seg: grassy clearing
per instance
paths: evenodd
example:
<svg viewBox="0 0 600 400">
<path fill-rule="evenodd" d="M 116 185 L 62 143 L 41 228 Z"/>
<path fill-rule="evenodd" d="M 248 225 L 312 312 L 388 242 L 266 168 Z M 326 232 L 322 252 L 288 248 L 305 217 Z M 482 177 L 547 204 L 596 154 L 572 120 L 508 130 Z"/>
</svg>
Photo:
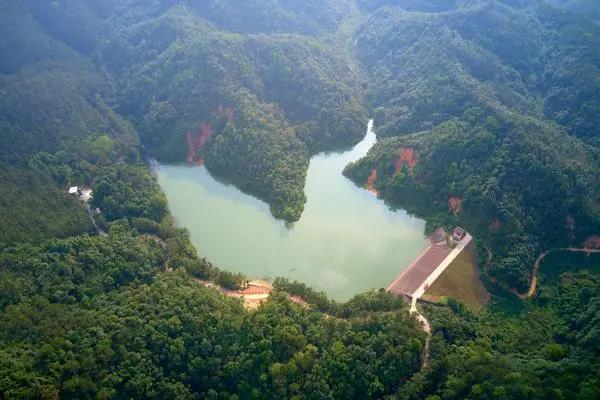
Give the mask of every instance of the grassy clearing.
<svg viewBox="0 0 600 400">
<path fill-rule="evenodd" d="M 479 278 L 479 271 L 476 264 L 476 258 L 474 252 L 474 246 L 471 244 L 463 251 L 431 286 L 427 290 L 423 297 L 423 300 L 436 302 L 448 297 L 451 297 L 462 302 L 475 312 L 480 311 L 488 301 L 490 296 Z"/>
</svg>

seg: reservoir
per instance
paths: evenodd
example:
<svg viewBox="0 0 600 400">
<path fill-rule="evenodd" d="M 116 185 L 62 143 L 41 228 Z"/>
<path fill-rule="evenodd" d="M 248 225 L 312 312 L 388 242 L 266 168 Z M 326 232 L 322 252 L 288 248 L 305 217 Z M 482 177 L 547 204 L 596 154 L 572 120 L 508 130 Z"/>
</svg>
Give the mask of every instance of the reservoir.
<svg viewBox="0 0 600 400">
<path fill-rule="evenodd" d="M 156 168 L 158 180 L 168 199 L 170 209 L 178 225 L 188 229 L 192 241 L 200 256 L 205 257 L 222 269 L 243 273 L 250 277 L 272 279 L 279 276 L 304 282 L 316 289 L 325 291 L 331 299 L 346 300 L 356 294 L 369 289 L 387 287 L 395 278 L 426 246 L 424 235 L 424 221 L 408 215 L 403 211 L 391 211 L 372 193 L 356 186 L 341 173 L 348 163 L 364 156 L 376 140 L 370 123 L 364 139 L 350 150 L 337 153 L 322 153 L 311 158 L 305 189 L 307 200 L 301 219 L 287 228 L 284 222 L 272 218 L 267 204 L 215 179 L 201 166 L 161 165 Z"/>
</svg>

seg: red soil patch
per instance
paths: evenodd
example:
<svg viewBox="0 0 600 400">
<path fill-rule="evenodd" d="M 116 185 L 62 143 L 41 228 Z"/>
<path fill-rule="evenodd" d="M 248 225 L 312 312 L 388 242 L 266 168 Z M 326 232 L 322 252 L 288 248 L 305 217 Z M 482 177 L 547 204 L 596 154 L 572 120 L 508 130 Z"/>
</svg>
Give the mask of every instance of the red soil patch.
<svg viewBox="0 0 600 400">
<path fill-rule="evenodd" d="M 600 236 L 596 235 L 595 235 L 588 237 L 584 243 L 584 248 L 589 249 L 600 249 Z"/>
<path fill-rule="evenodd" d="M 395 167 L 395 174 L 399 173 L 404 165 L 405 165 L 412 171 L 416 165 L 417 161 L 416 154 L 413 148 L 406 148 L 400 147 L 397 152 L 397 154 L 393 161 L 394 169 Z"/>
<path fill-rule="evenodd" d="M 289 297 L 291 301 L 303 307 L 304 308 L 309 308 L 309 304 L 302 298 L 300 296 L 294 295 L 292 295 Z"/>
<path fill-rule="evenodd" d="M 501 224 L 498 218 L 495 218 L 489 226 L 489 229 L 494 232 L 498 231 L 500 229 L 501 225 Z"/>
<path fill-rule="evenodd" d="M 462 210 L 462 201 L 461 197 L 451 196 L 448 201 L 450 211 L 452 211 L 455 215 L 460 213 Z"/>
<path fill-rule="evenodd" d="M 186 136 L 188 152 L 187 153 L 187 162 L 191 164 L 192 162 L 203 166 L 204 162 L 198 155 L 198 152 L 213 135 L 214 133 L 213 127 L 209 123 L 201 122 L 196 132 L 188 131 Z M 211 115 L 219 117 L 223 119 L 228 123 L 233 123 L 235 112 L 233 108 L 220 105 L 220 106 L 212 111 Z"/>
<path fill-rule="evenodd" d="M 190 163 L 197 161 L 197 154 L 200 149 L 204 146 L 207 140 L 212 136 L 214 132 L 211 126 L 207 123 L 202 122 L 204 123 L 200 123 L 198 132 L 194 134 L 188 131 L 186 136 L 188 148 L 187 158 L 187 162 Z"/>
<path fill-rule="evenodd" d="M 195 140 L 195 144 L 198 149 L 202 148 L 207 140 L 212 136 L 214 132 L 212 128 L 209 124 L 205 123 L 201 123 L 200 126 L 200 132 L 198 136 L 197 136 Z"/>
<path fill-rule="evenodd" d="M 379 193 L 377 189 L 375 187 L 375 183 L 377 179 L 377 171 L 374 167 L 374 169 L 372 169 L 367 180 L 365 187 L 367 190 L 373 193 L 377 194 Z"/>
</svg>

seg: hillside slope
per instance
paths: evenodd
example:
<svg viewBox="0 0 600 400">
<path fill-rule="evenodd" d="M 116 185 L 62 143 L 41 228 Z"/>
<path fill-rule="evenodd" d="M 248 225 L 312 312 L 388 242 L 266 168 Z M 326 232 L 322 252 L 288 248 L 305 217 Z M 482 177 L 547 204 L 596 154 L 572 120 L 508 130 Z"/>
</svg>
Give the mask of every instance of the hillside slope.
<svg viewBox="0 0 600 400">
<path fill-rule="evenodd" d="M 378 136 L 394 138 L 380 141 L 364 159 L 348 167 L 344 173 L 362 186 L 370 175 L 376 177 L 375 188 L 392 207 L 405 208 L 427 219 L 429 224 L 464 225 L 494 253 L 494 262 L 488 273 L 503 285 L 521 290 L 527 287 L 533 261 L 541 250 L 557 246 L 580 245 L 589 237 L 600 232 L 600 161 L 597 144 L 600 137 L 597 109 L 600 105 L 599 59 L 600 31 L 595 23 L 537 2 L 469 2 L 436 12 L 407 11 L 400 6 L 385 6 L 376 10 L 358 32 L 358 45 L 368 74 L 372 75 L 369 98 L 373 104 Z"/>
<path fill-rule="evenodd" d="M 600 399 L 600 347 L 598 253 L 553 254 L 541 263 L 537 296 L 525 302 L 490 283 L 494 298 L 478 316 L 451 299 L 446 306 L 425 306 L 421 311 L 432 322 L 428 366 L 422 369 L 426 336 L 404 301 L 380 290 L 366 292 L 341 305 L 300 283 L 276 279 L 274 295 L 256 311 L 245 311 L 240 301 L 199 284 L 201 278 L 234 290 L 244 286 L 247 277 L 221 270 L 197 255 L 185 230 L 174 226 L 165 197 L 141 154 L 173 162 L 204 162 L 212 172 L 227 175 L 240 187 L 270 202 L 275 216 L 296 220 L 302 211 L 304 178 L 310 154 L 359 141 L 369 107 L 377 120 L 379 141 L 366 157 L 347 168 L 346 173 L 361 186 L 369 176 L 387 204 L 427 218 L 428 227 L 465 225 L 491 253 L 486 277 L 506 288 L 524 289 L 535 253 L 549 247 L 574 245 L 599 232 L 598 71 L 598 30 L 587 0 L 450 1 L 446 0 L 357 0 L 311 0 L 0 0 L 0 387 L 0 398 L 21 399 L 277 399 L 396 399 L 401 400 Z M 87 234 L 90 222 L 81 203 L 64 192 L 72 184 L 92 186 L 95 206 L 103 212 L 95 220 L 107 235 Z M 289 301 L 289 294 L 303 297 L 308 307 Z M 356 28 L 356 49 L 340 48 L 339 43 L 353 43 Z"/>
<path fill-rule="evenodd" d="M 0 64 L 4 104 L 0 120 L 4 157 L 7 162 L 25 161 L 37 151 L 73 150 L 85 146 L 79 139 L 106 134 L 126 146 L 137 147 L 137 135 L 123 119 L 131 121 L 150 156 L 169 162 L 204 162 L 212 172 L 226 176 L 241 188 L 267 201 L 276 217 L 296 221 L 302 212 L 305 199 L 303 188 L 310 154 L 356 143 L 362 137 L 367 118 L 358 73 L 353 70 L 345 52 L 324 44 L 315 37 L 335 34 L 338 25 L 351 6 L 345 1 L 279 3 L 266 1 L 242 2 L 228 6 L 217 1 L 166 1 L 152 2 L 104 0 L 100 2 L 80 1 L 3 3 L 0 16 L 4 22 L 3 53 L 8 55 Z"/>
</svg>

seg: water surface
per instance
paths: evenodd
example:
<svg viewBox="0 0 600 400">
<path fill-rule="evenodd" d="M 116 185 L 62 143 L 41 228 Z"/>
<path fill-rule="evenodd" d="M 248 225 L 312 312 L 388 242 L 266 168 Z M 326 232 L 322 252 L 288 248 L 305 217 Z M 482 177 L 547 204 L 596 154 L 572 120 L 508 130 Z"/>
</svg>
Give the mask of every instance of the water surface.
<svg viewBox="0 0 600 400">
<path fill-rule="evenodd" d="M 407 215 L 404 211 L 397 212 L 391 211 L 371 193 L 357 187 L 340 173 L 346 164 L 362 157 L 375 142 L 375 136 L 370 127 L 364 139 L 349 151 L 316 155 L 311 159 L 305 189 L 307 200 L 301 219 L 290 227 L 272 217 L 267 204 L 213 178 L 204 167 L 161 165 L 156 170 L 159 182 L 167 196 L 171 211 L 177 223 L 190 231 L 191 239 L 199 254 L 206 257 L 221 268 L 245 274 L 249 276 L 270 279 L 281 276 L 302 281 L 317 289 L 326 291 L 332 299 L 345 300 L 357 293 L 373 288 L 386 287 L 425 248 L 424 221 Z"/>
</svg>

